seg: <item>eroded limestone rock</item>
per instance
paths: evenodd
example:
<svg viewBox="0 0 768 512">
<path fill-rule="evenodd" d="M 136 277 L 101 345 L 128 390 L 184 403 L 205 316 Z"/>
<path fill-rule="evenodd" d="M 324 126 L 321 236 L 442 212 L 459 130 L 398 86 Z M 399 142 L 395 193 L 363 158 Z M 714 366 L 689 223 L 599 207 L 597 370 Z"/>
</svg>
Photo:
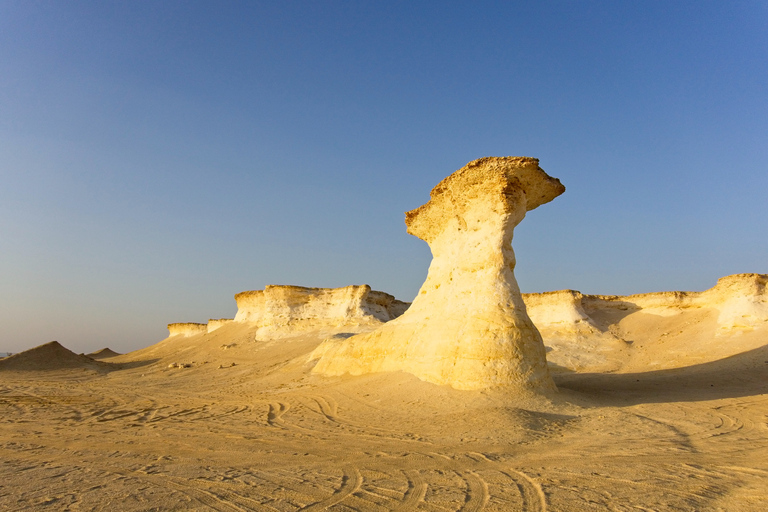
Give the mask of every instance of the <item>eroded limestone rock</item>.
<svg viewBox="0 0 768 512">
<path fill-rule="evenodd" d="M 729 357 L 764 346 L 768 323 L 768 274 L 737 274 L 720 278 L 715 286 L 705 291 L 667 291 L 624 296 L 584 294 L 571 290 L 522 295 L 528 314 L 541 333 L 547 350 L 547 359 L 551 369 L 584 372 L 646 371 L 650 368 L 661 370 L 710 362 Z"/>
<path fill-rule="evenodd" d="M 371 328 L 398 317 L 408 308 L 409 304 L 398 300 L 386 293 L 372 290 L 369 285 L 355 285 L 339 288 L 315 288 L 281 285 L 267 285 L 264 290 L 249 291 L 238 293 L 235 297 L 238 309 L 234 322 L 254 324 L 257 339 L 281 338 L 302 331 L 342 328 L 359 332 L 359 328 Z"/>
<path fill-rule="evenodd" d="M 221 318 L 219 319 L 209 319 L 207 326 L 207 332 L 210 333 L 234 321 L 233 319 Z"/>
<path fill-rule="evenodd" d="M 540 334 L 529 318 L 513 273 L 515 258 L 511 245 L 514 227 L 523 219 L 526 213 L 563 193 L 564 185 L 541 170 L 537 159 L 524 157 L 482 158 L 471 162 L 442 181 L 432 190 L 429 202 L 405 214 L 408 232 L 428 242 L 433 255 L 427 278 L 413 304 L 403 315 L 371 332 L 347 338 L 326 339 L 311 356 L 318 361 L 313 372 L 326 375 L 359 374 L 386 371 L 407 371 L 426 381 L 462 389 L 480 389 L 503 384 L 538 389 L 554 389 L 547 367 L 544 348 Z"/>
<path fill-rule="evenodd" d="M 167 325 L 169 332 L 169 336 L 174 336 L 181 335 L 187 337 L 193 336 L 207 332 L 207 325 L 199 323 L 172 323 Z"/>
</svg>

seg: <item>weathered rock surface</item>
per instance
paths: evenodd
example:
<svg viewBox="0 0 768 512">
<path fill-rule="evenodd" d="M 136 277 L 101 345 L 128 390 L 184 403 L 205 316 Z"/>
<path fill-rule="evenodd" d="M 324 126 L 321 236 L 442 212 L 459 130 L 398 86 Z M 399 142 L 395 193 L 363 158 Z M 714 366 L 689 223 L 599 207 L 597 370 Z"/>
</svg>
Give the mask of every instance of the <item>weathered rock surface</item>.
<svg viewBox="0 0 768 512">
<path fill-rule="evenodd" d="M 233 319 L 222 318 L 220 319 L 209 319 L 207 326 L 207 332 L 210 333 L 216 330 L 233 321 Z"/>
<path fill-rule="evenodd" d="M 614 335 L 610 328 L 597 324 L 584 308 L 585 296 L 577 291 L 569 290 L 539 293 L 523 294 L 523 299 L 529 316 L 541 334 L 547 351 L 547 358 L 550 368 L 574 370 L 595 369 L 609 371 L 618 369 L 623 363 L 623 356 L 620 352 L 628 344 Z"/>
<path fill-rule="evenodd" d="M 713 288 L 700 292 L 658 292 L 626 296 L 588 295 L 571 290 L 522 295 L 530 317 L 541 333 L 548 351 L 547 358 L 553 367 L 576 371 L 616 371 L 642 367 L 673 368 L 696 361 L 704 362 L 730 356 L 764 345 L 763 329 L 768 329 L 768 274 L 737 274 L 720 278 Z"/>
<path fill-rule="evenodd" d="M 167 325 L 169 332 L 169 336 L 175 336 L 179 335 L 187 337 L 194 336 L 202 333 L 206 333 L 208 328 L 206 324 L 198 323 L 172 323 Z"/>
<path fill-rule="evenodd" d="M 514 227 L 524 218 L 526 212 L 554 199 L 564 191 L 564 185 L 541 170 L 537 159 L 524 157 L 503 157 L 475 160 L 446 178 L 433 189 L 428 203 L 405 214 L 408 232 L 428 242 L 433 255 L 427 278 L 411 307 L 400 317 L 371 332 L 344 339 L 332 338 L 320 345 L 310 359 L 318 359 L 313 372 L 326 375 L 359 374 L 387 371 L 403 371 L 411 373 L 423 380 L 460 389 L 479 389 L 501 385 L 512 385 L 532 389 L 554 389 L 548 370 L 541 336 L 529 318 L 513 273 L 515 258 L 511 245 Z"/>
<path fill-rule="evenodd" d="M 295 286 L 269 285 L 263 290 L 241 292 L 235 296 L 238 308 L 234 322 L 253 324 L 257 328 L 256 337 L 262 339 L 286 336 L 301 331 L 324 329 L 343 328 L 353 330 L 357 327 L 368 327 L 375 326 L 398 317 L 408 308 L 409 303 L 403 302 L 384 292 L 374 291 L 367 285 L 355 285 L 339 288 L 311 288 Z"/>
</svg>

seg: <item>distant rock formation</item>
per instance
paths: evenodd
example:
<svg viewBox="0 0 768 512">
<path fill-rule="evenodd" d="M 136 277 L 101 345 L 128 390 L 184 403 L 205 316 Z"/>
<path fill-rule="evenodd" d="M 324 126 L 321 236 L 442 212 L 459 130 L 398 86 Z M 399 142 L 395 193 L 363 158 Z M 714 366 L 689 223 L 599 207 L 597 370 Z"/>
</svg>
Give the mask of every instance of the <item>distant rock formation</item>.
<svg viewBox="0 0 768 512">
<path fill-rule="evenodd" d="M 188 337 L 208 332 L 208 328 L 206 324 L 198 323 L 172 323 L 167 325 L 169 332 L 169 336 L 179 336 L 177 335 Z"/>
<path fill-rule="evenodd" d="M 233 322 L 249 323 L 258 328 L 257 337 L 262 338 L 276 337 L 298 331 L 338 327 L 348 327 L 377 325 L 398 317 L 408 308 L 409 303 L 403 302 L 384 292 L 374 291 L 367 285 L 355 285 L 339 288 L 311 288 L 295 286 L 269 285 L 263 290 L 241 292 L 234 296 L 239 308 Z"/>
<path fill-rule="evenodd" d="M 209 319 L 207 326 L 207 332 L 210 333 L 233 321 L 232 319 L 221 318 L 223 319 Z"/>
<path fill-rule="evenodd" d="M 729 333 L 735 331 L 750 331 L 756 328 L 768 325 L 768 274 L 737 274 L 720 278 L 717 284 L 713 289 L 700 293 L 699 300 L 717 303 L 719 311 L 718 324 L 721 334 Z"/>
<path fill-rule="evenodd" d="M 626 347 L 626 342 L 618 338 L 606 327 L 597 324 L 584 308 L 589 299 L 580 292 L 571 289 L 551 292 L 523 294 L 523 299 L 529 316 L 542 336 L 547 350 L 547 360 L 551 367 L 570 370 L 599 369 L 606 371 L 615 370 L 623 364 L 623 358 L 617 352 Z"/>
<path fill-rule="evenodd" d="M 655 314 L 665 318 L 687 309 L 715 308 L 718 312 L 717 323 L 719 334 L 731 334 L 735 331 L 750 331 L 756 328 L 768 325 L 768 274 L 736 274 L 719 278 L 715 287 L 701 292 L 661 292 L 621 296 L 585 295 L 583 302 L 587 308 L 620 308 L 626 310 L 641 310 L 647 314 Z"/>
<path fill-rule="evenodd" d="M 548 351 L 547 360 L 556 367 L 577 371 L 615 371 L 632 363 L 634 358 L 657 354 L 656 359 L 651 358 L 650 365 L 660 368 L 672 368 L 698 359 L 704 361 L 730 356 L 758 345 L 761 340 L 742 340 L 740 336 L 768 326 L 768 274 L 737 274 L 720 278 L 713 288 L 700 292 L 658 292 L 625 296 L 587 295 L 572 290 L 527 294 L 522 294 L 529 316 L 542 334 Z M 719 338 L 728 342 L 714 342 Z"/>
<path fill-rule="evenodd" d="M 77 354 L 64 347 L 55 340 L 22 352 L 17 353 L 0 360 L 0 370 L 19 371 L 37 371 L 56 370 L 77 369 L 104 370 L 112 367 L 107 363 L 98 362 L 84 355 Z"/>
<path fill-rule="evenodd" d="M 411 307 L 400 317 L 371 332 L 347 338 L 331 338 L 322 343 L 310 358 L 318 360 L 313 371 L 325 375 L 360 374 L 384 371 L 403 371 L 411 373 L 423 380 L 460 389 L 479 389 L 501 385 L 512 385 L 530 389 L 554 389 L 548 370 L 541 336 L 529 318 L 513 273 L 515 258 L 511 245 L 514 227 L 524 218 L 526 212 L 550 201 L 565 191 L 564 185 L 541 170 L 537 159 L 524 157 L 482 158 L 471 162 L 442 181 L 433 189 L 428 203 L 405 214 L 408 232 L 428 242 L 433 255 L 427 278 Z"/>
</svg>

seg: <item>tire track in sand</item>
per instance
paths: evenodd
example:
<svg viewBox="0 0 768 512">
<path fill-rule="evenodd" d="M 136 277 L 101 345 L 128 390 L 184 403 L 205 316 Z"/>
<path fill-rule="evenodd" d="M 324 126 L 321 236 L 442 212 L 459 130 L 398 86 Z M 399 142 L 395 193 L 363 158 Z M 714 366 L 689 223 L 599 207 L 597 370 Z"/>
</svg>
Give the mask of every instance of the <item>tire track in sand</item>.
<svg viewBox="0 0 768 512">
<path fill-rule="evenodd" d="M 328 422 L 335 427 L 350 431 L 346 435 L 358 436 L 362 435 L 377 438 L 385 438 L 400 441 L 406 441 L 430 444 L 430 442 L 408 433 L 403 436 L 402 432 L 386 429 L 372 425 L 358 423 L 340 415 L 338 411 L 338 404 L 331 396 L 309 395 L 305 395 L 301 398 L 312 401 L 317 405 L 318 409 L 308 407 L 308 409 L 313 410 L 318 413 Z"/>
<path fill-rule="evenodd" d="M 268 404 L 269 409 L 267 415 L 267 422 L 271 427 L 287 428 L 284 421 L 282 417 L 290 408 L 290 404 L 282 402 L 275 402 Z"/>
<path fill-rule="evenodd" d="M 143 481 L 162 489 L 168 489 L 169 487 L 183 494 L 189 498 L 213 509 L 219 512 L 249 512 L 251 508 L 242 508 L 219 497 L 214 493 L 185 483 L 181 483 L 176 479 L 148 474 L 143 472 L 118 470 L 110 469 L 108 473 L 116 474 L 128 478 L 135 478 Z"/>
<path fill-rule="evenodd" d="M 408 482 L 408 489 L 405 494 L 401 503 L 391 510 L 394 512 L 408 511 L 415 510 L 424 499 L 427 491 L 428 486 L 418 470 L 407 470 L 402 473 L 405 475 Z"/>
<path fill-rule="evenodd" d="M 363 481 L 362 475 L 357 467 L 348 467 L 343 469 L 343 474 L 341 486 L 329 497 L 301 508 L 300 511 L 307 511 L 312 512 L 325 510 L 341 502 L 353 493 L 361 488 Z"/>
<path fill-rule="evenodd" d="M 478 512 L 484 509 L 490 498 L 487 482 L 474 471 L 468 471 L 457 474 L 466 482 L 467 487 L 466 500 L 460 511 L 465 512 Z"/>
<path fill-rule="evenodd" d="M 514 481 L 517 485 L 523 501 L 523 510 L 533 512 L 547 512 L 547 504 L 546 495 L 540 485 L 525 473 L 514 469 L 501 472 Z"/>
</svg>

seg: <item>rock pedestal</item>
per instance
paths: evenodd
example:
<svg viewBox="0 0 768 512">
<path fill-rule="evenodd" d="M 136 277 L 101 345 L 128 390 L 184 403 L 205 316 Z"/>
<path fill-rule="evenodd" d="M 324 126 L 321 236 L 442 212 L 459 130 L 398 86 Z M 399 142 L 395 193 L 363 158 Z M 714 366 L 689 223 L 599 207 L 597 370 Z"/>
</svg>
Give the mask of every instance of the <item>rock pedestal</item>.
<svg viewBox="0 0 768 512">
<path fill-rule="evenodd" d="M 548 370 L 541 336 L 529 318 L 514 276 L 515 258 L 511 244 L 514 228 L 529 211 L 553 199 L 566 189 L 558 180 L 547 175 L 538 165 L 538 159 L 523 157 L 485 158 L 471 162 L 442 181 L 432 190 L 430 202 L 405 214 L 408 232 L 428 242 L 433 255 L 427 278 L 411 307 L 402 315 L 371 332 L 344 339 L 328 339 L 311 356 L 318 361 L 312 371 L 325 375 L 360 374 L 385 371 L 403 371 L 411 373 L 423 380 L 460 389 L 479 389 L 509 384 L 532 389 L 554 389 Z"/>
</svg>

